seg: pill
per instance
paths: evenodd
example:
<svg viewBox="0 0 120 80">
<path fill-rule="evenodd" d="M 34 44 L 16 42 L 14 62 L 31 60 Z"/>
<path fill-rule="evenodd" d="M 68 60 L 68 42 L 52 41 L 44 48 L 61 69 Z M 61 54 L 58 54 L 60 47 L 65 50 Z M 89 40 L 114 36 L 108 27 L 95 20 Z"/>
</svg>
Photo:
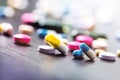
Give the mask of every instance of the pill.
<svg viewBox="0 0 120 80">
<path fill-rule="evenodd" d="M 114 53 L 108 52 L 101 52 L 99 55 L 100 60 L 101 59 L 108 60 L 114 60 L 112 61 L 116 60 L 116 55 Z"/>
<path fill-rule="evenodd" d="M 0 24 L 3 30 L 3 34 L 5 34 L 7 36 L 11 36 L 13 32 L 13 26 L 9 23 L 2 23 Z"/>
<path fill-rule="evenodd" d="M 35 17 L 37 16 L 31 13 L 25 13 L 23 14 L 22 14 L 21 18 L 21 22 L 24 23 L 34 23 L 35 22 L 34 17 Z"/>
<path fill-rule="evenodd" d="M 89 34 L 89 31 L 77 30 L 72 30 L 71 35 L 74 41 L 76 37 L 76 36 L 81 35 L 85 35 Z"/>
<path fill-rule="evenodd" d="M 3 29 L 0 23 L 0 35 L 3 31 Z"/>
<path fill-rule="evenodd" d="M 116 53 L 119 58 L 120 56 L 120 50 L 117 50 Z"/>
<path fill-rule="evenodd" d="M 95 39 L 99 38 L 103 38 L 107 39 L 107 36 L 103 33 L 99 33 L 93 32 L 88 35 L 92 37 Z"/>
<path fill-rule="evenodd" d="M 0 6 L 0 17 L 5 17 L 4 11 L 5 7 L 6 6 Z"/>
<path fill-rule="evenodd" d="M 25 34 L 16 34 L 14 35 L 13 36 L 13 40 L 15 43 L 28 44 L 30 43 L 31 39 L 31 37 Z"/>
<path fill-rule="evenodd" d="M 107 42 L 107 41 L 102 40 L 98 39 L 96 41 L 95 39 L 92 43 L 92 48 L 95 49 L 100 49 L 107 50 L 107 45 L 108 47 Z"/>
<path fill-rule="evenodd" d="M 97 55 L 98 57 L 101 52 L 105 52 L 105 50 L 100 49 L 96 49 L 95 51 L 96 57 Z"/>
<path fill-rule="evenodd" d="M 3 12 L 6 18 L 7 17 L 13 17 L 15 13 L 15 10 L 13 8 L 6 6 Z"/>
<path fill-rule="evenodd" d="M 33 33 L 34 29 L 32 26 L 24 24 L 19 25 L 19 29 L 18 27 L 19 33 L 25 34 L 28 34 L 29 35 Z"/>
<path fill-rule="evenodd" d="M 46 42 L 50 45 L 58 50 L 62 53 L 64 54 L 68 52 L 68 47 L 61 41 L 62 40 L 55 35 L 53 34 L 48 34 L 45 36 L 45 40 L 44 38 L 45 42 Z"/>
<path fill-rule="evenodd" d="M 73 54 L 74 58 L 78 58 L 76 59 L 81 58 L 79 59 L 83 58 L 83 53 L 81 49 L 79 50 L 75 50 L 72 52 L 72 56 Z"/>
<path fill-rule="evenodd" d="M 69 49 L 72 50 L 76 50 L 80 49 L 79 46 L 80 46 L 80 42 L 72 41 L 73 42 L 68 42 L 68 44 L 67 44 Z"/>
<path fill-rule="evenodd" d="M 82 49 L 82 50 L 91 60 L 95 59 L 95 54 L 91 48 L 89 47 L 88 46 L 86 43 L 81 43 L 80 45 L 80 49 Z"/>
<path fill-rule="evenodd" d="M 62 42 L 67 45 L 68 43 L 68 39 L 61 39 Z"/>
<path fill-rule="evenodd" d="M 89 36 L 85 35 L 78 35 L 77 37 L 76 35 L 75 41 L 81 42 L 82 43 L 83 42 L 87 44 L 89 46 L 91 46 L 93 41 L 93 38 Z"/>
<path fill-rule="evenodd" d="M 56 31 L 52 30 L 44 29 L 39 29 L 38 28 L 37 33 L 40 38 L 44 38 L 46 35 L 52 33 L 52 34 L 56 34 Z"/>
<path fill-rule="evenodd" d="M 43 53 L 50 54 L 55 54 L 55 49 L 53 47 L 46 45 L 39 45 L 38 47 L 38 51 Z"/>
</svg>

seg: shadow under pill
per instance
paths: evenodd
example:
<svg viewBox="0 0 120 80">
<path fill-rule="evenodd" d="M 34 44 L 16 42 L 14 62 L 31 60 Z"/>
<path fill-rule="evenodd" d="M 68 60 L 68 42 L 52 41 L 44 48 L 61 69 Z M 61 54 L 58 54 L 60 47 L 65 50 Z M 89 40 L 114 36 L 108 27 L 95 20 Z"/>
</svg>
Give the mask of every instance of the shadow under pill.
<svg viewBox="0 0 120 80">
<path fill-rule="evenodd" d="M 27 44 L 15 42 L 15 44 L 21 46 L 28 47 L 32 46 L 29 44 Z"/>
<path fill-rule="evenodd" d="M 106 62 L 111 63 L 115 62 L 115 60 L 111 60 L 101 59 L 99 60 Z"/>
</svg>

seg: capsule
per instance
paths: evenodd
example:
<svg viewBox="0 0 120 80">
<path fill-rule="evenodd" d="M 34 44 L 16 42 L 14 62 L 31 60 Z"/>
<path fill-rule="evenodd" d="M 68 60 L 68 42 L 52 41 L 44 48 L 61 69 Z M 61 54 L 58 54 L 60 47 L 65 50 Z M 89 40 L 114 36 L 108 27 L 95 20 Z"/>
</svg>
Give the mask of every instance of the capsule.
<svg viewBox="0 0 120 80">
<path fill-rule="evenodd" d="M 58 50 L 62 53 L 65 54 L 67 51 L 68 53 L 68 47 L 60 40 L 62 39 L 59 39 L 56 35 L 52 34 L 49 34 L 45 36 L 45 42 L 46 42 L 50 45 Z"/>
<path fill-rule="evenodd" d="M 81 58 L 79 59 L 83 58 L 83 53 L 81 49 L 79 50 L 74 50 L 72 54 L 74 57 L 74 58 L 78 58 L 76 59 Z"/>
<path fill-rule="evenodd" d="M 91 48 L 89 47 L 88 46 L 86 43 L 81 43 L 80 45 L 80 49 L 82 49 L 82 50 L 91 60 L 95 59 L 95 54 Z"/>
</svg>

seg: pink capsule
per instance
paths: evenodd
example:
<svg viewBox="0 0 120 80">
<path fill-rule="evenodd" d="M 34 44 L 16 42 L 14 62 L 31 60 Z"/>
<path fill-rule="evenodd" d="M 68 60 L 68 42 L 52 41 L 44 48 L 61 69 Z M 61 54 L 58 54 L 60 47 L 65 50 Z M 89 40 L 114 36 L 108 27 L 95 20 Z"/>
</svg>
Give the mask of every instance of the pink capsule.
<svg viewBox="0 0 120 80">
<path fill-rule="evenodd" d="M 35 15 L 31 13 L 24 13 L 21 17 L 22 24 L 23 23 L 33 23 L 34 21 L 34 19 Z"/>
<path fill-rule="evenodd" d="M 92 37 L 85 35 L 78 35 L 77 37 L 76 35 L 75 41 L 77 41 L 83 43 L 83 42 L 90 46 L 91 46 L 94 39 Z"/>
<path fill-rule="evenodd" d="M 15 43 L 16 43 L 29 44 L 31 40 L 31 37 L 25 34 L 15 34 L 14 36 L 13 34 L 13 39 Z"/>
<path fill-rule="evenodd" d="M 80 46 L 80 42 L 72 41 L 73 42 L 68 42 L 68 48 L 71 50 L 76 50 L 80 49 L 79 46 Z"/>
</svg>

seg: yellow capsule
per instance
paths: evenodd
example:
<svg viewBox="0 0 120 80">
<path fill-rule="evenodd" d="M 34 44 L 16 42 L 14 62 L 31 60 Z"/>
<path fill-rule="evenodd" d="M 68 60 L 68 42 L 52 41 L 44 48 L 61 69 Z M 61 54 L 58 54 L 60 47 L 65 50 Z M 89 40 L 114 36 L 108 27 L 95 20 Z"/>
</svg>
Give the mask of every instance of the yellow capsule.
<svg viewBox="0 0 120 80">
<path fill-rule="evenodd" d="M 120 50 L 117 50 L 116 53 L 119 58 L 120 56 Z"/>
<path fill-rule="evenodd" d="M 3 30 L 2 25 L 0 23 L 0 34 Z"/>
<path fill-rule="evenodd" d="M 101 52 L 105 52 L 105 50 L 100 49 L 96 49 L 95 51 L 96 57 L 97 55 L 98 57 Z"/>
<path fill-rule="evenodd" d="M 56 35 L 52 34 L 49 34 L 45 36 L 45 42 L 46 42 L 53 47 L 57 49 L 62 53 L 64 53 L 68 52 L 68 47 L 63 43 L 64 42 L 60 40 L 62 39 L 59 39 Z"/>
</svg>

